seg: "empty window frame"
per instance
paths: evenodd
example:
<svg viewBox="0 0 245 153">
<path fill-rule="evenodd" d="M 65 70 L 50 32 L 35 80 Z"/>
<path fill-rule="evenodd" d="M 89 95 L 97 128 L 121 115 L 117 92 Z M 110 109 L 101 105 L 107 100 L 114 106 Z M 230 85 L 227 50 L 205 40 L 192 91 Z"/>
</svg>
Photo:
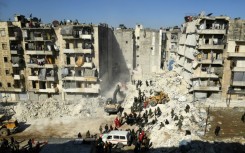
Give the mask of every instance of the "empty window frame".
<svg viewBox="0 0 245 153">
<path fill-rule="evenodd" d="M 0 36 L 4 37 L 5 35 L 6 37 L 6 33 L 4 28 L 2 29 L 0 29 Z"/>
<path fill-rule="evenodd" d="M 11 87 L 11 83 L 7 83 L 7 86 L 10 87 Z"/>
<path fill-rule="evenodd" d="M 235 47 L 235 53 L 238 53 L 239 51 L 239 47 L 241 46 L 237 45 Z"/>
<path fill-rule="evenodd" d="M 7 63 L 8 62 L 8 58 L 6 57 L 4 57 L 4 62 Z"/>
<path fill-rule="evenodd" d="M 3 50 L 7 50 L 7 43 L 2 43 L 2 48 Z"/>
</svg>

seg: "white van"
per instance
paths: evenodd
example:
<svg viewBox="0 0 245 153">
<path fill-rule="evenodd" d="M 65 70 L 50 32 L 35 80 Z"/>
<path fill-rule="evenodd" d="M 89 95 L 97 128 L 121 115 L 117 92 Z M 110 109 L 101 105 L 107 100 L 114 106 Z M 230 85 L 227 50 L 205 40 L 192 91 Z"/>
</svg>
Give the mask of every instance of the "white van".
<svg viewBox="0 0 245 153">
<path fill-rule="evenodd" d="M 129 145 L 131 137 L 130 138 L 130 134 L 129 131 L 122 131 L 115 130 L 111 131 L 108 133 L 103 134 L 102 139 L 102 140 L 105 144 L 106 140 L 108 142 L 112 142 L 110 143 L 115 144 L 122 143 L 124 145 Z"/>
</svg>

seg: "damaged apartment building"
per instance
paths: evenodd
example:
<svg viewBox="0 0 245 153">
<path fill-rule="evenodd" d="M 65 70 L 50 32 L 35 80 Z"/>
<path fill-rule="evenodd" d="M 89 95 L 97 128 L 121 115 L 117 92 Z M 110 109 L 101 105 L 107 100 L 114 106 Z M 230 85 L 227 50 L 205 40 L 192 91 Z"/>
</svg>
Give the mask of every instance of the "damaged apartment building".
<svg viewBox="0 0 245 153">
<path fill-rule="evenodd" d="M 147 28 L 143 28 L 143 25 L 137 24 L 135 29 L 131 28 L 126 28 L 125 26 L 121 26 L 114 31 L 115 38 L 117 42 L 118 49 L 115 49 L 120 52 L 121 56 L 120 58 L 123 63 L 125 70 L 127 70 L 128 74 L 123 76 L 126 76 L 125 80 L 129 81 L 131 77 L 136 80 L 148 75 L 152 73 L 156 73 L 162 71 L 163 67 L 161 63 L 163 61 L 164 49 L 164 43 L 163 39 L 165 36 L 164 30 L 161 29 L 159 30 Z"/>
<path fill-rule="evenodd" d="M 112 51 L 113 45 L 111 45 L 113 32 L 106 24 L 95 25 L 89 24 L 81 24 L 77 22 L 67 21 L 67 23 L 63 24 L 57 21 L 50 24 L 45 24 L 41 23 L 41 19 L 34 17 L 26 18 L 22 15 L 16 15 L 14 21 L 0 22 L 0 29 L 1 57 L 4 58 L 0 60 L 2 66 L 0 69 L 0 76 L 1 80 L 0 85 L 0 98 L 7 101 L 26 100 L 26 99 L 35 100 L 41 100 L 49 97 L 53 97 L 61 99 L 69 98 L 69 96 L 74 97 L 74 94 L 99 94 L 102 90 L 106 90 L 112 81 Z"/>
<path fill-rule="evenodd" d="M 231 100 L 244 100 L 245 98 L 245 46 L 245 20 L 243 20 L 239 18 L 236 18 L 229 21 L 228 39 L 227 54 L 226 62 L 225 67 L 225 79 L 223 93 L 223 97 L 226 97 L 226 101 L 229 105 Z"/>
<path fill-rule="evenodd" d="M 56 34 L 58 37 L 57 43 L 60 50 L 60 87 L 62 90 L 62 94 L 63 98 L 80 94 L 98 94 L 102 92 L 107 89 L 110 82 L 112 83 L 112 48 L 110 43 L 112 36 L 112 30 L 108 28 L 107 24 L 94 25 L 90 24 L 73 24 L 68 22 L 66 25 L 62 25 L 58 27 L 55 27 Z"/>
<path fill-rule="evenodd" d="M 12 99 L 18 99 L 22 97 L 21 93 L 25 91 L 26 88 L 25 83 L 26 81 L 24 77 L 25 73 L 24 71 L 25 67 L 24 54 L 22 45 L 23 41 L 22 42 L 21 22 L 16 21 L 12 22 L 8 21 L 6 22 L 0 22 L 0 45 L 1 50 L 0 55 L 1 58 L 0 63 L 1 67 L 0 68 L 0 98 L 4 99 L 6 102 Z"/>
<path fill-rule="evenodd" d="M 198 16 L 186 16 L 185 19 L 186 22 L 182 25 L 182 33 L 179 42 L 178 52 L 178 56 L 176 60 L 175 71 L 182 75 L 186 81 L 190 86 L 190 93 L 193 93 L 194 100 L 197 99 L 216 98 L 220 98 L 222 94 L 223 83 L 225 82 L 223 73 L 224 67 L 224 61 L 226 53 L 227 30 L 228 30 L 229 17 L 223 16 L 212 16 L 202 14 Z"/>
</svg>

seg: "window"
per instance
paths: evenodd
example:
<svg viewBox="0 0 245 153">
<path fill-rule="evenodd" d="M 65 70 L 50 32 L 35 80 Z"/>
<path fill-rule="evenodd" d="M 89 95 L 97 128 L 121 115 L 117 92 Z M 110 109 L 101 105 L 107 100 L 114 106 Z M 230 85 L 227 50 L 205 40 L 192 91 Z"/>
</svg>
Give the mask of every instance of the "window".
<svg viewBox="0 0 245 153">
<path fill-rule="evenodd" d="M 236 45 L 235 48 L 235 53 L 238 53 L 239 51 L 239 45 Z"/>
<path fill-rule="evenodd" d="M 0 35 L 2 36 L 6 36 L 5 29 L 0 29 Z"/>
<path fill-rule="evenodd" d="M 7 76 L 8 74 L 9 76 L 9 70 L 5 70 Z"/>
<path fill-rule="evenodd" d="M 6 50 L 7 48 L 7 43 L 2 43 L 2 49 Z"/>
<path fill-rule="evenodd" d="M 7 83 L 7 86 L 10 87 L 11 87 L 11 83 Z"/>
<path fill-rule="evenodd" d="M 8 58 L 6 57 L 4 57 L 4 61 L 5 63 L 8 62 Z"/>
<path fill-rule="evenodd" d="M 113 136 L 114 139 L 119 139 L 119 136 L 115 136 L 117 135 Z"/>
<path fill-rule="evenodd" d="M 120 140 L 121 139 L 125 140 L 127 138 L 124 136 L 120 136 Z"/>
<path fill-rule="evenodd" d="M 112 139 L 112 136 L 110 135 L 106 138 L 108 139 Z"/>
<path fill-rule="evenodd" d="M 129 41 L 126 41 L 126 45 L 128 42 Z"/>
<path fill-rule="evenodd" d="M 2 83 L 0 81 L 0 87 L 2 87 Z"/>
</svg>

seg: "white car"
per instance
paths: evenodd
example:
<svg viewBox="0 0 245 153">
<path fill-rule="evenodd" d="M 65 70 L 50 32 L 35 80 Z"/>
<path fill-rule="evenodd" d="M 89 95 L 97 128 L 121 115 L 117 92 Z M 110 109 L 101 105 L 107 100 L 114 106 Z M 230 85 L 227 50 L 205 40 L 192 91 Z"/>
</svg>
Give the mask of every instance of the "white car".
<svg viewBox="0 0 245 153">
<path fill-rule="evenodd" d="M 102 140 L 105 144 L 106 140 L 107 142 L 111 142 L 112 144 L 116 144 L 121 143 L 126 146 L 127 145 L 129 145 L 131 140 L 130 141 L 131 137 L 129 131 L 122 131 L 114 130 L 112 131 L 111 131 L 108 133 L 103 134 L 102 136 Z"/>
</svg>

